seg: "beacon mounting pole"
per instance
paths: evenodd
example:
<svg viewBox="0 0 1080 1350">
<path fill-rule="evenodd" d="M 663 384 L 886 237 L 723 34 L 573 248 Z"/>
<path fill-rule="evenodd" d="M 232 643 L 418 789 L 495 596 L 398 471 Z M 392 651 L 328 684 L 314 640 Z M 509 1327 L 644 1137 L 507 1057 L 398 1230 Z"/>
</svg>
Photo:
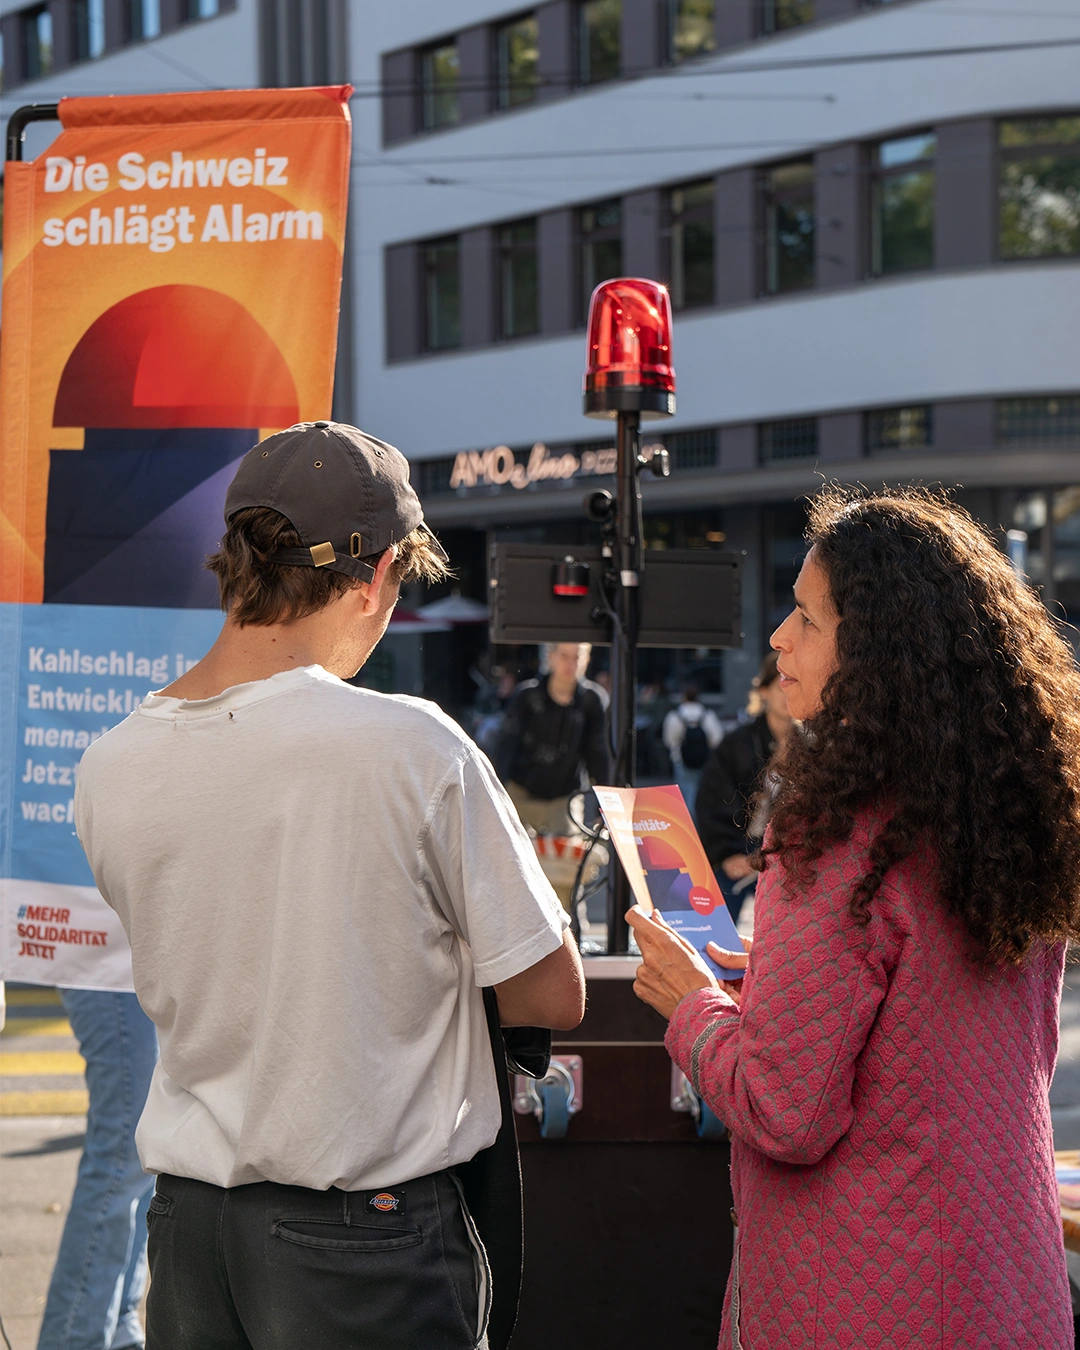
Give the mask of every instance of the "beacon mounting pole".
<svg viewBox="0 0 1080 1350">
<path fill-rule="evenodd" d="M 644 544 L 639 474 L 644 464 L 640 450 L 641 417 L 670 417 L 675 411 L 675 382 L 671 359 L 671 312 L 667 289 L 652 280 L 622 278 L 602 283 L 593 293 L 589 311 L 588 362 L 584 383 L 584 410 L 587 416 L 616 419 L 616 490 L 613 519 L 605 533 L 611 556 L 605 583 L 612 609 L 611 706 L 610 712 L 615 784 L 633 787 L 635 768 L 636 652 Z M 613 856 L 607 904 L 607 953 L 622 954 L 629 950 L 629 931 L 623 916 L 633 900 L 627 877 Z M 650 467 L 666 477 L 669 461 L 664 453 Z"/>
</svg>

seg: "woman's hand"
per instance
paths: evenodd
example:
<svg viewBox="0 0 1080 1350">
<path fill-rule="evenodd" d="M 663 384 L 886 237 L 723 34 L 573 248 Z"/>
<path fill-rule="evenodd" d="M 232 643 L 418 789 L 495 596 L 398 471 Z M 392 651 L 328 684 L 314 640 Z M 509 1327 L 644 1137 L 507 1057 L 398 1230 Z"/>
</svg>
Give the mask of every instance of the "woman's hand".
<svg viewBox="0 0 1080 1350">
<path fill-rule="evenodd" d="M 667 925 L 657 912 L 648 917 L 637 905 L 627 912 L 626 918 L 636 937 L 642 956 L 642 964 L 637 968 L 634 994 L 669 1019 L 681 999 L 694 990 L 708 988 L 722 994 L 721 986 L 698 952 Z"/>
<path fill-rule="evenodd" d="M 715 942 L 708 942 L 706 949 L 711 959 L 724 968 L 746 970 L 754 939 L 741 937 L 740 940 L 744 949 L 740 954 L 720 948 Z M 725 980 L 720 982 L 720 987 L 738 1005 L 741 1001 L 741 980 L 731 981 Z"/>
<path fill-rule="evenodd" d="M 754 869 L 750 862 L 748 854 L 736 854 L 723 859 L 721 863 L 721 868 L 727 878 L 733 881 L 742 879 L 753 873 Z"/>
</svg>

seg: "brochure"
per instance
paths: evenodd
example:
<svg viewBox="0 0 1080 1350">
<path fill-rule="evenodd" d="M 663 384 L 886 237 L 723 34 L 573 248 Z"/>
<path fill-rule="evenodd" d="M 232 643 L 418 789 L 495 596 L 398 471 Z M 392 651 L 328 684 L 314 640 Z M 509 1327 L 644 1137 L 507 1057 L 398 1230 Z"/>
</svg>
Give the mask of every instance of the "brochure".
<svg viewBox="0 0 1080 1350">
<path fill-rule="evenodd" d="M 635 788 L 596 787 L 594 791 L 610 835 L 638 905 L 648 914 L 657 909 L 672 929 L 690 943 L 725 980 L 740 979 L 745 972 L 721 967 L 704 950 L 710 941 L 729 951 L 742 951 L 742 945 L 681 792 L 676 785 Z"/>
</svg>

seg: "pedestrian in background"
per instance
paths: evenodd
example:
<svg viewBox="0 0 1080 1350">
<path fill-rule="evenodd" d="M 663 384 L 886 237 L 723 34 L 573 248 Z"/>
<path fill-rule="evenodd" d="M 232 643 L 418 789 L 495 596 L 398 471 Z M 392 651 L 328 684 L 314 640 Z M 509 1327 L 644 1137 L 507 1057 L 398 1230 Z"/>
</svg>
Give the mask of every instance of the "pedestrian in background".
<svg viewBox="0 0 1080 1350">
<path fill-rule="evenodd" d="M 794 726 L 777 668 L 778 653 L 770 650 L 752 684 L 746 709 L 752 720 L 727 733 L 711 755 L 698 786 L 695 823 L 732 917 L 736 922 L 747 898 L 753 894 L 758 875 L 749 858 L 760 847 L 769 815 L 772 786 L 764 776 L 769 763 L 785 746 Z"/>
<path fill-rule="evenodd" d="M 49 1287 L 37 1350 L 123 1350 L 144 1345 L 140 1308 L 147 1284 L 146 1215 L 155 1182 L 142 1168 L 135 1143 L 135 1128 L 145 1102 L 158 1054 L 156 1031 L 133 993 L 64 988 L 59 993 L 84 1060 L 89 1101 L 85 1142 L 72 1198 Z"/>
<path fill-rule="evenodd" d="M 590 644 L 564 643 L 545 646 L 547 673 L 518 686 L 506 712 L 495 764 L 523 823 L 540 833 L 568 836 L 578 832 L 568 813 L 569 798 L 593 783 L 608 784 L 612 771 L 607 720 L 609 701 L 604 689 L 584 678 L 591 652 Z"/>
<path fill-rule="evenodd" d="M 684 688 L 680 704 L 666 715 L 663 724 L 662 738 L 671 758 L 675 780 L 681 790 L 689 811 L 693 815 L 699 782 L 711 751 L 722 741 L 723 730 L 717 715 L 700 702 L 700 691 L 695 684 L 687 684 Z"/>
<path fill-rule="evenodd" d="M 720 1334 L 722 1347 L 890 1346 L 892 1350 L 1072 1350 L 1074 1338 L 1049 1107 L 1066 942 L 1080 938 L 1080 676 L 1073 653 L 1042 603 L 971 515 L 943 497 L 913 489 L 864 494 L 837 488 L 811 500 L 805 561 L 795 586 L 796 610 L 772 636 L 791 714 L 805 724 L 777 764 L 780 784 L 762 854 L 750 955 L 711 951 L 722 965 L 746 967 L 742 988 L 720 986 L 700 954 L 637 909 L 629 916 L 643 954 L 635 992 L 670 1020 L 665 1042 L 673 1058 L 732 1134 L 735 1248 Z"/>
<path fill-rule="evenodd" d="M 457 1170 L 490 1148 L 501 1126 L 498 1074 L 481 988 L 492 987 L 503 1026 L 574 1027 L 583 1015 L 583 976 L 566 918 L 488 761 L 454 722 L 425 700 L 376 693 L 347 684 L 385 634 L 402 582 L 444 577 L 446 556 L 424 523 L 404 455 L 350 426 L 319 421 L 277 433 L 247 453 L 226 495 L 226 534 L 210 563 L 227 616 L 217 643 L 198 664 L 87 749 L 74 801 L 77 828 L 101 894 L 118 912 L 131 944 L 135 991 L 158 1030 L 162 1054 L 137 1132 L 141 1160 L 158 1178 L 149 1209 L 148 1341 L 153 1350 L 400 1350 L 401 1346 L 470 1350 L 484 1343 L 491 1300 L 517 1291 L 495 1280 Z M 497 1191 L 504 1212 L 516 1199 L 511 1186 Z M 500 1312 L 500 1350 L 514 1321 Z"/>
</svg>

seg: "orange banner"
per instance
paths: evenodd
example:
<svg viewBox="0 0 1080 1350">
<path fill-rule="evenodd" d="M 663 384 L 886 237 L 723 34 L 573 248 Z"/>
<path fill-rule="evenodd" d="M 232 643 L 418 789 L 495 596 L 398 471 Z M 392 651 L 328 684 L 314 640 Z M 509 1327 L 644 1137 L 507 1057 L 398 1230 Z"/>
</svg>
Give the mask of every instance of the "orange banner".
<svg viewBox="0 0 1080 1350">
<path fill-rule="evenodd" d="M 64 100 L 58 112 L 64 131 L 37 161 L 6 164 L 2 341 L 0 345 L 0 599 L 5 602 L 209 608 L 217 599 L 200 562 L 221 533 L 220 503 L 234 464 L 261 433 L 330 415 L 346 209 L 350 141 L 349 86 Z"/>
<path fill-rule="evenodd" d="M 58 107 L 62 133 L 36 161 L 6 164 L 0 388 L 0 720 L 0 978 L 87 988 L 131 988 L 130 954 L 123 932 L 98 892 L 74 832 L 74 781 L 83 749 L 207 652 L 222 624 L 216 581 L 203 564 L 222 536 L 224 494 L 242 455 L 267 431 L 330 416 L 350 158 L 349 87 L 64 100 Z"/>
</svg>

